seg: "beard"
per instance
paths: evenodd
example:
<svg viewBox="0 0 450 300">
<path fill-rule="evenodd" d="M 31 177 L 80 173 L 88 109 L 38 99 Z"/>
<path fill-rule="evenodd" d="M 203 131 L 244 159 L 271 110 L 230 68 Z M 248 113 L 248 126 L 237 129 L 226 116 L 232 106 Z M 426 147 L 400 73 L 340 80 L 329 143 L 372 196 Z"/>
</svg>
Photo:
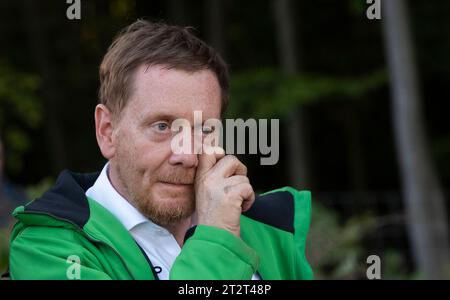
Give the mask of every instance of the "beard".
<svg viewBox="0 0 450 300">
<path fill-rule="evenodd" d="M 181 167 L 171 167 L 164 170 L 156 170 L 150 174 L 146 169 L 137 167 L 134 163 L 136 161 L 129 152 L 122 155 L 118 152 L 116 164 L 117 177 L 127 200 L 147 218 L 158 225 L 165 227 L 172 224 L 177 224 L 193 215 L 195 208 L 195 196 L 193 184 L 195 174 L 195 170 L 187 170 Z M 171 184 L 183 184 L 182 188 L 172 188 Z"/>
<path fill-rule="evenodd" d="M 195 201 L 192 200 L 180 202 L 172 201 L 171 202 L 167 201 L 159 200 L 152 196 L 144 197 L 137 196 L 137 197 L 132 198 L 132 202 L 139 211 L 146 217 L 153 222 L 163 227 L 166 227 L 170 225 L 177 224 L 186 219 L 190 217 L 194 213 L 195 209 Z"/>
</svg>

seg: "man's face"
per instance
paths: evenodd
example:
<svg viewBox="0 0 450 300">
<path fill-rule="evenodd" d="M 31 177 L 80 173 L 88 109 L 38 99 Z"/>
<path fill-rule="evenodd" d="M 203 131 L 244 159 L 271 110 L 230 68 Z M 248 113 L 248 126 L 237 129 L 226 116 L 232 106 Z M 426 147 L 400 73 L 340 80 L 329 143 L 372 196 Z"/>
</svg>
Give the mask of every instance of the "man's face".
<svg viewBox="0 0 450 300">
<path fill-rule="evenodd" d="M 221 90 L 216 76 L 209 70 L 198 71 L 191 73 L 179 70 L 167 70 L 160 66 L 142 66 L 136 70 L 131 98 L 121 113 L 120 119 L 113 129 L 113 142 L 116 150 L 110 161 L 110 178 L 118 191 L 146 216 L 156 223 L 162 226 L 175 223 L 192 215 L 195 209 L 195 197 L 193 185 L 198 159 L 196 154 L 174 154 L 171 149 L 171 141 L 173 134 L 170 126 L 173 120 L 180 118 L 186 119 L 194 126 L 194 111 L 202 111 L 203 121 L 212 118 L 220 119 L 221 107 Z"/>
</svg>

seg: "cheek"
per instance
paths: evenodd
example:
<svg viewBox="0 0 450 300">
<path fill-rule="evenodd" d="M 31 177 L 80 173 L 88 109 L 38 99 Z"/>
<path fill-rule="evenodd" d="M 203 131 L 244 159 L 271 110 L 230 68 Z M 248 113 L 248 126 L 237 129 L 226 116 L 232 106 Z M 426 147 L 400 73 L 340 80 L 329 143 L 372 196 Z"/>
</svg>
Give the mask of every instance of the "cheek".
<svg viewBox="0 0 450 300">
<path fill-rule="evenodd" d="M 152 175 L 152 173 L 157 173 L 163 167 L 170 157 L 171 151 L 170 144 L 166 145 L 161 143 L 152 143 L 148 142 L 141 145 L 134 145 L 136 146 L 133 150 L 135 159 L 135 163 L 139 164 L 140 168 L 144 169 Z"/>
<path fill-rule="evenodd" d="M 117 151 L 121 161 L 126 161 L 129 167 L 134 169 L 143 175 L 152 176 L 152 173 L 157 173 L 159 168 L 168 160 L 171 154 L 171 141 L 167 139 L 161 140 L 155 139 L 143 132 L 129 128 L 121 131 L 117 138 Z"/>
</svg>

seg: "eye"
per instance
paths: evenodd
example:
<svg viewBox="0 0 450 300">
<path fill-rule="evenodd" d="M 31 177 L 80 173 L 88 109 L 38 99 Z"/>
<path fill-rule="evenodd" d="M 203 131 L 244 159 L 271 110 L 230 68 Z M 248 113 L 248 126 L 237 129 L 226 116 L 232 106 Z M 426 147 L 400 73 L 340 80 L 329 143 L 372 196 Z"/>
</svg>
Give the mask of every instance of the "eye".
<svg viewBox="0 0 450 300">
<path fill-rule="evenodd" d="M 156 129 L 158 131 L 163 132 L 169 129 L 169 125 L 167 123 L 163 122 L 159 122 L 155 124 L 152 127 Z"/>
<path fill-rule="evenodd" d="M 203 126 L 202 131 L 204 135 L 206 135 L 210 134 L 214 132 L 214 127 L 207 127 Z"/>
</svg>

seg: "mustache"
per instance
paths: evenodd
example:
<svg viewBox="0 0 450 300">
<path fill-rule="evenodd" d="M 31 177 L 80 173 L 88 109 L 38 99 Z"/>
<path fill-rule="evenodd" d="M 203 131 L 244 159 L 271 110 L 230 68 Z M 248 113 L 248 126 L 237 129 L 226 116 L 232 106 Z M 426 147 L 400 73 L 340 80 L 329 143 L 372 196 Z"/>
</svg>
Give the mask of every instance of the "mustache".
<svg viewBox="0 0 450 300">
<path fill-rule="evenodd" d="M 194 183 L 195 175 L 195 173 L 193 172 L 182 170 L 176 170 L 178 171 L 173 170 L 172 172 L 169 172 L 162 174 L 161 173 L 159 177 L 158 175 L 158 181 L 166 183 L 177 184 L 184 184 L 189 185 Z"/>
</svg>

